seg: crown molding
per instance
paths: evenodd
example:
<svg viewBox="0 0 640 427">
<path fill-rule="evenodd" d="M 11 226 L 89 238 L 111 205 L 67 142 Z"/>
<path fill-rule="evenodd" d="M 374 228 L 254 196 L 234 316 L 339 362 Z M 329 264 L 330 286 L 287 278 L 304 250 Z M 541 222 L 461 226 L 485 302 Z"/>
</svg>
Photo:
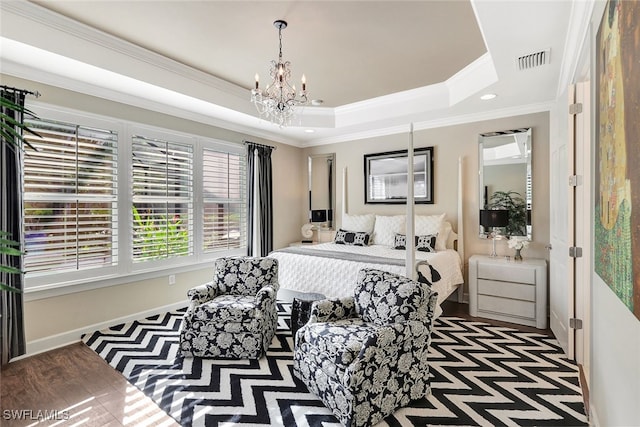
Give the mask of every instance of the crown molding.
<svg viewBox="0 0 640 427">
<path fill-rule="evenodd" d="M 575 81 L 577 70 L 584 55 L 590 56 L 590 52 L 585 51 L 585 48 L 591 44 L 588 38 L 591 22 L 595 7 L 595 0 L 587 0 L 585 1 L 573 1 L 569 23 L 565 41 L 565 50 L 562 61 L 556 94 L 559 99 L 569 86 Z"/>
<path fill-rule="evenodd" d="M 244 115 L 243 124 L 233 121 L 223 120 L 213 115 L 201 112 L 213 106 L 202 101 L 180 94 L 174 94 L 180 97 L 187 108 L 157 101 L 128 93 L 118 91 L 105 87 L 58 74 L 43 71 L 43 70 L 2 58 L 2 73 L 24 79 L 29 80 L 99 98 L 185 119 L 259 138 L 294 146 L 301 147 L 301 142 L 297 139 L 289 138 L 279 133 L 271 132 L 250 126 L 250 122 L 255 121 L 256 125 L 261 124 L 258 118 Z M 232 112 L 236 115 L 242 115 L 242 113 Z"/>
<path fill-rule="evenodd" d="M 489 120 L 492 120 L 550 111 L 554 108 L 555 102 L 545 102 L 532 104 L 468 114 L 464 114 L 429 120 L 413 122 L 414 127 L 414 131 L 424 130 L 457 125 Z M 318 138 L 308 142 L 303 146 L 307 147 L 333 144 L 398 134 L 409 132 L 409 124 L 404 124 L 368 130 L 346 133 L 336 136 L 324 138 Z"/>
</svg>

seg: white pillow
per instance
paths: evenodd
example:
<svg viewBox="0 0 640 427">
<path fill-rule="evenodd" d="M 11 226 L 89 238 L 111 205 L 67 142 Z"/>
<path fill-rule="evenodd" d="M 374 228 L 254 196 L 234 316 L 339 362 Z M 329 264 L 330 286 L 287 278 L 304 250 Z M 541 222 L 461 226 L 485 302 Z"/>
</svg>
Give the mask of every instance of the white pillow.
<svg viewBox="0 0 640 427">
<path fill-rule="evenodd" d="M 355 215 L 343 214 L 342 219 L 342 223 L 341 228 L 346 231 L 372 233 L 374 228 L 375 218 L 375 214 L 369 214 Z"/>
<path fill-rule="evenodd" d="M 416 236 L 421 235 L 436 235 L 436 251 L 446 250 L 446 244 L 449 233 L 450 230 L 446 230 L 445 221 L 445 213 L 438 215 L 415 215 L 415 229 L 414 233 Z"/>
<path fill-rule="evenodd" d="M 430 234 L 434 235 L 439 233 L 441 231 L 441 227 L 445 217 L 444 213 L 440 215 L 416 215 L 414 225 L 415 223 L 415 235 L 426 235 Z"/>
<path fill-rule="evenodd" d="M 405 227 L 405 215 L 387 216 L 376 215 L 373 233 L 373 243 L 379 245 L 394 246 L 395 233 L 400 233 Z"/>
</svg>

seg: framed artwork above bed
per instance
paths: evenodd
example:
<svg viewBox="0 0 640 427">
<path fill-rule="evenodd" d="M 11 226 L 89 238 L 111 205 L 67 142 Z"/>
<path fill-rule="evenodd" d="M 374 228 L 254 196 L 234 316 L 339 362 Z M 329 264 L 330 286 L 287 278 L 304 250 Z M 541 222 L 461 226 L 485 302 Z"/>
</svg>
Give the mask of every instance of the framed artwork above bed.
<svg viewBox="0 0 640 427">
<path fill-rule="evenodd" d="M 408 150 L 403 150 L 364 155 L 365 204 L 405 204 L 407 195 Z M 414 195 L 415 203 L 428 204 L 434 204 L 433 190 L 434 188 L 433 147 L 414 148 Z"/>
</svg>

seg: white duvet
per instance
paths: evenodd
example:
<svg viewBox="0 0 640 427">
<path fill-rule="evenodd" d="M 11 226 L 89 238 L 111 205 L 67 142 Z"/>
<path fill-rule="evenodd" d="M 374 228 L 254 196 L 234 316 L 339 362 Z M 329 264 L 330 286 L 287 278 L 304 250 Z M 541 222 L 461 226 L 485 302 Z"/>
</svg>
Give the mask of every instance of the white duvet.
<svg viewBox="0 0 640 427">
<path fill-rule="evenodd" d="M 279 259 L 279 267 L 278 280 L 281 288 L 301 292 L 323 293 L 327 298 L 340 298 L 353 296 L 353 290 L 356 284 L 358 270 L 365 268 L 374 268 L 404 275 L 406 271 L 405 265 L 397 265 L 351 261 L 347 260 L 274 251 L 269 256 Z M 441 280 L 433 283 L 433 289 L 438 292 L 438 304 L 442 303 L 463 281 L 460 256 L 456 251 L 450 249 L 433 253 L 429 253 L 416 251 L 416 260 L 427 260 L 438 272 L 441 276 Z M 387 246 L 379 245 L 374 245 L 362 247 L 329 243 L 324 243 L 309 247 L 314 250 L 349 252 L 378 257 L 401 259 L 405 259 L 405 251 L 393 249 Z M 427 272 L 426 277 L 431 278 Z"/>
</svg>

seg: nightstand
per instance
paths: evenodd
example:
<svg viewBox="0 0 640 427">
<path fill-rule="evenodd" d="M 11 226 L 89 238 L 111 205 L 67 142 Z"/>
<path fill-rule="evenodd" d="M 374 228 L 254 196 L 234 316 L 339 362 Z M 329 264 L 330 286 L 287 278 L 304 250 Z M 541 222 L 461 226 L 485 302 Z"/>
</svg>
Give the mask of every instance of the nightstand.
<svg viewBox="0 0 640 427">
<path fill-rule="evenodd" d="M 547 268 L 546 261 L 542 259 L 525 259 L 521 261 L 508 260 L 504 258 L 475 255 L 469 259 L 469 285 L 470 315 L 535 327 L 541 329 L 547 329 Z"/>
</svg>

